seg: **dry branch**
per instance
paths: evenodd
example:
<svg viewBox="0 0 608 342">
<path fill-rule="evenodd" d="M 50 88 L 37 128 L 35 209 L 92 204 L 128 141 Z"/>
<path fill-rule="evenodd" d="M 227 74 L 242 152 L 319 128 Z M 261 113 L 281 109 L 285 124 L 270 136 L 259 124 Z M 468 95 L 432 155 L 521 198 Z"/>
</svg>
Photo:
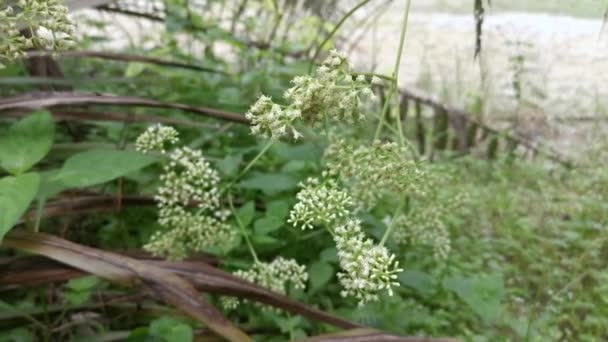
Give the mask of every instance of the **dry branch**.
<svg viewBox="0 0 608 342">
<path fill-rule="evenodd" d="M 150 291 L 167 303 L 173 305 L 203 323 L 216 333 L 231 341 L 252 341 L 247 335 L 234 326 L 214 307 L 203 299 L 193 286 L 187 281 L 171 272 L 159 267 L 128 257 L 76 244 L 54 236 L 42 233 L 32 233 L 18 230 L 14 230 L 5 235 L 2 245 L 36 254 L 42 255 L 119 284 L 132 287 L 137 286 L 142 286 Z"/>
<path fill-rule="evenodd" d="M 163 66 L 180 68 L 204 72 L 218 73 L 228 75 L 228 73 L 224 71 L 206 67 L 180 62 L 145 56 L 122 53 L 95 51 L 67 51 L 56 53 L 58 52 L 44 51 L 29 51 L 27 54 L 28 57 L 53 56 L 64 57 L 85 57 L 98 58 L 106 60 L 111 60 L 129 62 L 134 62 L 154 64 Z"/>
<path fill-rule="evenodd" d="M 176 109 L 218 119 L 244 124 L 249 124 L 249 120 L 242 115 L 211 108 L 193 106 L 184 104 L 163 102 L 145 98 L 125 96 L 120 96 L 108 94 L 77 92 L 31 92 L 15 96 L 0 99 L 0 112 L 25 108 L 29 109 L 50 108 L 60 106 L 91 105 L 141 106 L 144 107 Z"/>
</svg>

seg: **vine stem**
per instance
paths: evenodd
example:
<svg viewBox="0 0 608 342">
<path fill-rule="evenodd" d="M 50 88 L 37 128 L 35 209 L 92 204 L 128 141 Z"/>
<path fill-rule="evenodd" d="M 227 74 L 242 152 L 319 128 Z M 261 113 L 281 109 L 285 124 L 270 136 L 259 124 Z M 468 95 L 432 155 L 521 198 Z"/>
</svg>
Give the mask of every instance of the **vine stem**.
<svg viewBox="0 0 608 342">
<path fill-rule="evenodd" d="M 379 245 L 382 246 L 384 245 L 394 229 L 397 215 L 400 213 L 405 205 L 406 201 L 402 199 L 400 202 L 391 219 L 391 221 L 381 240 Z"/>
<path fill-rule="evenodd" d="M 314 64 L 322 49 L 325 45 L 333 36 L 340 28 L 347 19 L 351 16 L 360 8 L 367 4 L 371 0 L 363 0 L 345 14 L 340 20 L 329 34 L 317 48 L 310 62 L 308 72 L 310 74 L 312 70 Z"/>
<path fill-rule="evenodd" d="M 411 4 L 411 0 L 407 0 L 403 20 L 401 31 L 398 51 L 392 75 L 392 80 L 390 89 L 380 117 L 380 121 L 378 124 L 374 138 L 374 141 L 378 139 L 380 135 L 384 121 L 384 119 L 388 111 L 389 106 L 388 105 L 394 94 L 398 85 L 398 77 L 400 65 L 407 29 L 409 15 Z M 399 125 L 400 141 L 405 140 L 402 138 L 403 134 L 401 124 L 399 118 Z"/>
<path fill-rule="evenodd" d="M 246 231 L 244 226 L 240 220 L 239 216 L 237 215 L 233 205 L 232 197 L 233 196 L 229 194 L 228 196 L 228 200 L 231 212 L 235 218 L 241 234 L 245 240 L 249 250 L 253 258 L 256 263 L 259 262 L 257 255 L 253 246 Z"/>
</svg>

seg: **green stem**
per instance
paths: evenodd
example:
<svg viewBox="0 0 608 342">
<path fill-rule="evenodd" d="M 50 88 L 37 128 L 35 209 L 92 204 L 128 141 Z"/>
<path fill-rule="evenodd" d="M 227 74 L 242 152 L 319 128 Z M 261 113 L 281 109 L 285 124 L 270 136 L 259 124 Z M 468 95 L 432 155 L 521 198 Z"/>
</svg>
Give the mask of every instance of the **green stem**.
<svg viewBox="0 0 608 342">
<path fill-rule="evenodd" d="M 366 4 L 371 0 L 363 0 L 345 14 L 321 44 L 319 44 L 310 62 L 309 67 L 308 73 L 310 74 L 312 70 L 314 64 L 322 49 L 325 45 L 333 36 L 339 29 L 347 19 L 351 16 L 360 8 Z"/>
<path fill-rule="evenodd" d="M 383 246 L 394 229 L 397 216 L 402 210 L 406 203 L 406 202 L 403 198 L 394 213 L 391 219 L 391 221 L 380 242 L 380 246 Z"/>
<path fill-rule="evenodd" d="M 401 120 L 401 113 L 399 112 L 396 117 L 397 121 L 398 134 L 400 146 L 405 146 L 405 138 L 403 130 L 403 128 Z"/>
<path fill-rule="evenodd" d="M 398 78 L 399 70 L 407 29 L 408 20 L 411 4 L 411 0 L 408 0 L 405 8 L 401 32 L 400 37 L 400 41 L 397 56 L 394 67 L 392 75 L 393 81 L 392 79 L 391 85 L 388 96 L 384 105 L 379 124 L 378 124 L 374 138 L 375 141 L 379 138 L 384 120 L 389 108 L 388 104 L 395 92 L 398 85 Z"/>
<path fill-rule="evenodd" d="M 356 72 L 356 73 L 352 74 L 355 76 L 363 75 L 364 76 L 367 78 L 374 77 L 374 76 L 378 78 L 383 79 L 387 81 L 393 82 L 394 80 L 394 78 L 393 77 L 381 74 L 375 73 Z"/>
<path fill-rule="evenodd" d="M 253 258 L 256 263 L 260 261 L 259 260 L 256 253 L 254 248 L 250 240 L 245 228 L 235 210 L 233 205 L 232 196 L 230 195 L 229 194 L 228 199 L 230 209 L 233 215 L 234 216 L 238 226 L 241 234 L 245 240 L 249 250 Z"/>
<path fill-rule="evenodd" d="M 255 163 L 264 155 L 273 144 L 275 140 L 269 140 L 268 142 L 263 148 L 245 167 L 238 176 L 231 181 L 224 189 L 228 189 L 244 176 Z"/>
</svg>

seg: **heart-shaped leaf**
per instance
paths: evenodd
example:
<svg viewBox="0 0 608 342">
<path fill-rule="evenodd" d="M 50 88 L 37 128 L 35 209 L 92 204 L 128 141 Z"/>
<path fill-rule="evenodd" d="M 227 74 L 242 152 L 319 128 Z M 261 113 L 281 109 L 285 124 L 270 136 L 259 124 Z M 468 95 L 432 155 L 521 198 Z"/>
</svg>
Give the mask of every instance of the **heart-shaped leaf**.
<svg viewBox="0 0 608 342">
<path fill-rule="evenodd" d="M 26 117 L 12 125 L 5 134 L 0 134 L 0 166 L 11 174 L 16 175 L 23 173 L 29 169 L 43 158 L 49 151 L 53 143 L 55 127 L 51 115 L 46 111 L 40 111 Z"/>
<path fill-rule="evenodd" d="M 27 173 L 16 177 L 8 176 L 0 179 L 0 240 L 2 240 L 3 236 L 11 229 L 27 209 L 35 196 L 38 190 L 40 179 L 38 173 Z"/>
</svg>

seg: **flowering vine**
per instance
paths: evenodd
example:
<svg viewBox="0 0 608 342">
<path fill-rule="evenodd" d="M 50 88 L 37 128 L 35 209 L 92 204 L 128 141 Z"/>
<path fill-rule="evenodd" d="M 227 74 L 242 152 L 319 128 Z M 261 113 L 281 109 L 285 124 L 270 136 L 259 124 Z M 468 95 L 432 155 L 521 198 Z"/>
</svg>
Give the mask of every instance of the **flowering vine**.
<svg viewBox="0 0 608 342">
<path fill-rule="evenodd" d="M 58 50 L 64 50 L 73 44 L 72 36 L 74 29 L 73 25 L 67 16 L 69 10 L 58 0 L 19 0 L 8 6 L 1 6 L 0 13 L 0 31 L 2 35 L 0 39 L 0 69 L 6 64 L 25 56 L 25 51 L 32 48 Z M 4 0 L 0 4 L 4 5 Z"/>
</svg>

